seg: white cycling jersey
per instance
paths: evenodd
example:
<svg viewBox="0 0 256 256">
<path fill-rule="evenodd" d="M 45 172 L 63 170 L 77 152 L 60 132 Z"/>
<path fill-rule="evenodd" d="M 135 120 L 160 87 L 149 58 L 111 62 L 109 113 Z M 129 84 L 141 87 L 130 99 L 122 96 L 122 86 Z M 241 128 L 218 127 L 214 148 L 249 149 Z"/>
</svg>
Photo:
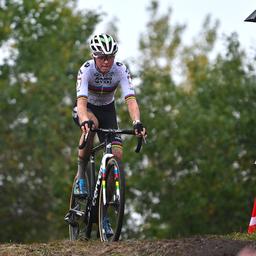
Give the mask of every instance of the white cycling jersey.
<svg viewBox="0 0 256 256">
<path fill-rule="evenodd" d="M 93 59 L 91 59 L 83 64 L 78 72 L 76 88 L 77 92 L 77 98 L 82 97 L 88 97 L 88 102 L 94 105 L 100 106 L 109 104 L 114 101 L 114 95 L 116 90 L 119 85 L 121 86 L 122 94 L 125 100 L 128 100 L 132 98 L 135 98 L 135 94 L 130 75 L 129 71 L 125 65 L 119 62 L 114 62 L 109 72 L 104 75 L 96 69 L 95 63 Z"/>
</svg>

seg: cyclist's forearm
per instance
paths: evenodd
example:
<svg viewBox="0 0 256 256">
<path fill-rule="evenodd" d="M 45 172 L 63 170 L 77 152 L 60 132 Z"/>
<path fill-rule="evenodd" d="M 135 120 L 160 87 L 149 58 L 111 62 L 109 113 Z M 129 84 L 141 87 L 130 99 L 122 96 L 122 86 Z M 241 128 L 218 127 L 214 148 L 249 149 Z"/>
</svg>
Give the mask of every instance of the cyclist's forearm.
<svg viewBox="0 0 256 256">
<path fill-rule="evenodd" d="M 81 97 L 77 99 L 77 111 L 79 119 L 81 122 L 85 121 L 89 119 L 87 113 L 87 98 L 85 97 Z"/>
<path fill-rule="evenodd" d="M 127 103 L 129 114 L 133 122 L 134 121 L 140 120 L 140 112 L 139 107 L 137 103 L 136 99 L 132 99 L 127 102 Z"/>
</svg>

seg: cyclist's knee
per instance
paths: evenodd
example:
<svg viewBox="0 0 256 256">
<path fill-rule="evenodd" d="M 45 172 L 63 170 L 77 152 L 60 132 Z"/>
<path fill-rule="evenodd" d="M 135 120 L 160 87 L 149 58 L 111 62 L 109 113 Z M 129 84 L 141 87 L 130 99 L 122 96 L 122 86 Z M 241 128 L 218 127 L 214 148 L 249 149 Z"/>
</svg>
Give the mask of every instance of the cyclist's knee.
<svg viewBox="0 0 256 256">
<path fill-rule="evenodd" d="M 91 152 L 91 150 L 93 146 L 93 142 L 95 133 L 90 133 L 87 138 L 87 142 L 84 148 L 83 149 L 79 149 L 78 152 L 78 157 L 81 159 L 85 159 L 86 161 L 89 157 Z M 84 140 L 84 133 L 82 133 L 82 134 L 79 141 L 79 145 L 82 145 Z"/>
<path fill-rule="evenodd" d="M 90 156 L 89 152 L 90 154 L 89 150 L 79 150 L 78 153 L 78 161 L 85 162 L 89 159 L 89 154 Z"/>
<path fill-rule="evenodd" d="M 99 123 L 98 120 L 94 114 L 90 112 L 88 112 L 88 118 L 94 122 L 95 128 L 98 128 L 99 127 Z"/>
<path fill-rule="evenodd" d="M 113 145 L 112 146 L 112 152 L 115 157 L 119 160 L 121 160 L 123 156 L 123 151 L 121 146 Z"/>
<path fill-rule="evenodd" d="M 89 158 L 89 152 L 85 150 L 79 150 L 78 157 L 80 159 L 83 161 L 84 161 Z"/>
</svg>

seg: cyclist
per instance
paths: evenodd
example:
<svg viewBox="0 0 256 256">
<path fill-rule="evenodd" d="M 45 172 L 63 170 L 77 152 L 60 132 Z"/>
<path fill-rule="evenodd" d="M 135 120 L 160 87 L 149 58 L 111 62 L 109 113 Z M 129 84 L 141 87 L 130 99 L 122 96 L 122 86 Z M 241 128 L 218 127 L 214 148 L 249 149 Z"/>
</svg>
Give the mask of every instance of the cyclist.
<svg viewBox="0 0 256 256">
<path fill-rule="evenodd" d="M 132 120 L 135 133 L 139 136 L 145 136 L 146 131 L 140 119 L 140 113 L 130 75 L 129 71 L 125 65 L 115 60 L 115 56 L 118 50 L 118 45 L 114 38 L 107 34 L 95 34 L 91 40 L 90 47 L 93 58 L 85 62 L 81 67 L 78 73 L 76 86 L 77 98 L 73 111 L 73 117 L 75 122 L 81 129 L 82 134 L 79 143 L 81 144 L 84 138 L 84 135 L 88 133 L 88 141 L 87 146 L 83 149 L 79 149 L 78 154 L 78 169 L 76 177 L 76 185 L 73 192 L 75 196 L 82 197 L 86 197 L 87 193 L 84 174 L 83 171 L 87 165 L 89 159 L 90 149 L 92 148 L 94 133 L 89 132 L 90 127 L 111 128 L 118 129 L 114 99 L 115 91 L 119 85 L 121 88 L 122 94 L 127 104 L 130 117 Z M 120 135 L 116 135 L 111 138 L 112 144 L 112 152 L 117 159 L 122 159 L 122 141 Z M 99 140 L 104 141 L 104 134 L 98 133 Z M 111 226 L 108 233 L 111 235 Z"/>
</svg>

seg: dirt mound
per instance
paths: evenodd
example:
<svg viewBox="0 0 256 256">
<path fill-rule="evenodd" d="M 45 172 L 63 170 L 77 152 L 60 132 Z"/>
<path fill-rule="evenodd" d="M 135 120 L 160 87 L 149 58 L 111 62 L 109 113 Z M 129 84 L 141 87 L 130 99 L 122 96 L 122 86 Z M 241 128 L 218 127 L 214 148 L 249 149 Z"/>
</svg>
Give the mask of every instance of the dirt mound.
<svg viewBox="0 0 256 256">
<path fill-rule="evenodd" d="M 248 247 L 256 248 L 256 243 L 252 241 L 233 240 L 216 238 L 200 237 L 193 238 L 189 238 L 173 240 L 165 240 L 125 241 L 109 243 L 102 243 L 98 241 L 79 241 L 75 242 L 67 241 L 60 241 L 47 243 L 33 244 L 0 244 L 0 256 L 15 256 L 19 255 L 34 256 L 78 256 L 82 255 L 91 256 L 109 255 L 116 256 L 126 255 L 133 256 L 146 256 L 153 255 L 162 256 L 166 255 L 183 256 L 234 256 L 243 248 Z"/>
</svg>

